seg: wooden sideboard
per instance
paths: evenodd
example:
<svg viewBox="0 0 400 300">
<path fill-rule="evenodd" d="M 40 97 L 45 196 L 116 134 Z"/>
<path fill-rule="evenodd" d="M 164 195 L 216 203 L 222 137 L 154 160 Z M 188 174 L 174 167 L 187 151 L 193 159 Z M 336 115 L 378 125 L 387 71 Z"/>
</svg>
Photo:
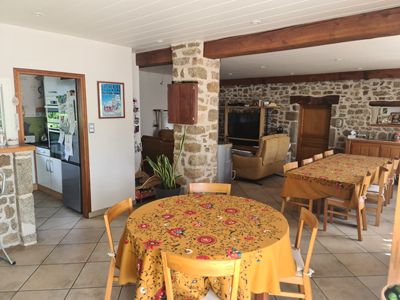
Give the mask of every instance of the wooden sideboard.
<svg viewBox="0 0 400 300">
<path fill-rule="evenodd" d="M 400 143 L 396 142 L 376 140 L 360 139 L 347 139 L 346 142 L 345 153 L 358 155 L 373 156 L 379 157 L 398 158 L 400 157 Z"/>
</svg>

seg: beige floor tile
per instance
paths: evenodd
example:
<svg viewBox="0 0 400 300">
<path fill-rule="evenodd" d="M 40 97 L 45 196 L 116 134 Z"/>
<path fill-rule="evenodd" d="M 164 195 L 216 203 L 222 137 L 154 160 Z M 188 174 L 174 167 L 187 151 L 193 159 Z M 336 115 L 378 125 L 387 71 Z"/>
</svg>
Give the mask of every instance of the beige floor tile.
<svg viewBox="0 0 400 300">
<path fill-rule="evenodd" d="M 108 262 L 110 261 L 110 257 L 106 254 L 110 251 L 108 243 L 98 243 L 96 247 L 90 257 L 88 261 L 91 262 Z"/>
<path fill-rule="evenodd" d="M 9 267 L 0 267 L 0 292 L 7 291 L 18 291 L 19 289 L 34 271 L 36 270 L 37 266 L 13 266 Z"/>
<path fill-rule="evenodd" d="M 40 201 L 35 204 L 35 207 L 40 208 L 59 208 L 63 206 L 63 205 L 62 201 L 52 198 L 46 198 Z"/>
<path fill-rule="evenodd" d="M 125 227 L 127 219 L 128 219 L 128 213 L 124 214 L 121 215 L 121 216 L 114 220 L 113 221 L 110 226 L 113 227 Z"/>
<path fill-rule="evenodd" d="M 64 300 L 68 292 L 67 288 L 66 290 L 58 290 L 38 291 L 23 291 L 19 292 L 14 296 L 13 300 Z"/>
<path fill-rule="evenodd" d="M 388 234 L 392 234 L 393 230 L 393 222 L 386 221 L 382 221 L 378 227 L 376 226 L 369 226 L 368 229 L 378 234 L 384 235 Z"/>
<path fill-rule="evenodd" d="M 37 238 L 38 244 L 43 245 L 55 245 L 59 244 L 62 239 L 66 236 L 69 231 L 68 229 L 53 230 L 49 229 L 51 230 L 41 230 L 37 231 Z"/>
<path fill-rule="evenodd" d="M 119 242 L 119 241 L 121 237 L 125 227 L 111 227 L 111 231 L 112 237 L 114 242 Z M 100 241 L 101 242 L 108 242 L 108 240 L 106 232 L 105 232 L 102 237 Z"/>
<path fill-rule="evenodd" d="M 67 289 L 71 287 L 78 276 L 84 264 L 61 264 L 59 265 L 41 265 L 29 279 L 24 285 L 21 290 L 36 290 L 59 289 Z"/>
<path fill-rule="evenodd" d="M 357 234 L 357 228 L 355 224 L 347 223 L 345 223 L 341 221 L 337 221 L 334 225 L 336 226 L 338 230 L 342 231 L 344 233 L 349 236 L 356 236 Z M 377 233 L 370 229 L 372 225 L 369 225 L 366 231 L 362 231 L 362 236 L 375 235 L 377 235 Z M 330 225 L 331 224 L 328 224 L 328 228 Z"/>
<path fill-rule="evenodd" d="M 61 242 L 61 244 L 68 244 L 87 243 L 96 243 L 99 241 L 105 230 L 103 229 L 72 229 L 65 237 Z"/>
<path fill-rule="evenodd" d="M 389 252 L 372 252 L 370 253 L 374 256 L 387 266 L 389 266 L 391 253 Z"/>
<path fill-rule="evenodd" d="M 38 228 L 48 220 L 48 218 L 43 218 L 35 217 L 35 224 L 36 228 Z"/>
<path fill-rule="evenodd" d="M 78 217 L 73 217 L 57 218 L 53 217 L 51 218 L 50 218 L 43 224 L 39 227 L 39 230 L 45 230 L 52 229 L 50 230 L 63 229 L 71 229 L 77 223 L 80 218 Z"/>
<path fill-rule="evenodd" d="M 339 230 L 339 229 L 336 224 L 328 224 L 327 229 L 326 231 L 323 231 L 323 226 L 322 224 L 323 220 L 321 216 L 321 218 L 318 233 L 317 235 L 320 236 L 344 236 L 345 234 L 343 231 Z M 351 226 L 350 229 L 352 229 Z"/>
<path fill-rule="evenodd" d="M 62 244 L 57 246 L 44 262 L 44 264 L 50 264 L 71 263 L 82 263 L 87 261 L 90 256 L 96 245 L 94 242 L 90 244 Z"/>
<path fill-rule="evenodd" d="M 311 263 L 311 267 L 315 272 L 313 276 L 316 278 L 319 277 L 323 277 L 346 276 L 352 276 L 351 272 L 332 254 L 316 254 L 312 256 Z"/>
<path fill-rule="evenodd" d="M 78 223 L 73 227 L 76 228 L 105 228 L 105 225 L 103 216 L 101 216 L 101 217 L 89 219 L 84 218 L 80 219 Z"/>
<path fill-rule="evenodd" d="M 382 275 L 386 275 L 388 273 L 388 269 L 385 265 L 372 255 L 368 253 L 349 253 L 345 254 L 334 254 L 344 266 L 348 269 L 356 276 Z"/>
<path fill-rule="evenodd" d="M 62 207 L 52 216 L 56 218 L 73 217 L 81 217 L 81 214 L 80 214 L 69 208 L 65 207 Z"/>
<path fill-rule="evenodd" d="M 13 295 L 14 297 L 15 292 L 0 292 L 0 300 L 8 300 L 12 299 Z"/>
<path fill-rule="evenodd" d="M 109 263 L 105 262 L 91 262 L 86 264 L 75 283 L 73 287 L 76 288 L 105 287 L 108 271 Z"/>
<path fill-rule="evenodd" d="M 356 243 L 369 252 L 390 252 L 391 246 L 391 239 L 388 239 L 384 237 L 376 235 L 372 236 L 365 236 L 363 237 L 363 241 L 359 241 Z"/>
<path fill-rule="evenodd" d="M 359 245 L 357 241 L 352 240 L 346 236 L 319 236 L 318 241 L 328 250 L 332 253 L 355 253 L 366 252 L 366 250 Z"/>
<path fill-rule="evenodd" d="M 33 245 L 31 246 L 18 246 L 8 249 L 9 255 L 15 260 L 17 265 L 37 265 L 41 264 L 54 248 L 56 246 L 46 245 Z M 0 259 L 0 266 L 8 266 L 8 263 Z"/>
<path fill-rule="evenodd" d="M 130 300 L 135 299 L 136 291 L 136 286 L 134 285 L 126 285 L 128 286 L 123 286 L 121 290 L 120 297 L 119 295 L 119 300 Z"/>
<path fill-rule="evenodd" d="M 40 207 L 36 207 L 35 210 L 35 216 L 38 218 L 48 218 L 55 214 L 59 209 L 60 208 L 54 208 Z"/>
<path fill-rule="evenodd" d="M 378 298 L 365 286 L 355 277 L 341 277 L 339 278 L 316 278 L 314 279 L 317 285 L 328 298 L 334 300 L 373 300 Z"/>
<path fill-rule="evenodd" d="M 322 300 L 328 300 L 313 280 L 311 280 L 312 289 L 312 293 L 313 299 Z M 283 291 L 294 292 L 298 292 L 298 287 L 294 285 L 281 285 L 281 287 Z M 276 296 L 275 299 L 280 300 L 297 300 L 296 298 L 284 297 L 280 297 Z M 273 299 L 272 296 L 271 299 Z"/>
<path fill-rule="evenodd" d="M 383 288 L 387 283 L 387 276 L 363 276 L 357 278 L 365 285 L 378 297 L 380 297 L 381 291 Z"/>
<path fill-rule="evenodd" d="M 313 253 L 314 254 L 318 254 L 331 253 L 324 247 L 323 247 L 321 243 L 320 243 L 316 240 L 314 244 Z M 301 251 L 302 254 L 306 255 L 308 251 L 309 247 L 310 237 L 303 237 L 300 245 Z M 293 243 L 294 245 L 294 242 Z"/>
<path fill-rule="evenodd" d="M 105 292 L 105 288 L 82 288 L 80 289 L 71 289 L 68 294 L 68 295 L 65 300 L 83 300 L 81 299 L 90 300 L 94 300 L 103 299 L 104 297 Z M 113 300 L 117 300 L 120 293 L 121 288 L 119 287 L 113 287 L 112 292 L 111 299 Z M 135 299 L 131 298 L 131 300 Z"/>
</svg>

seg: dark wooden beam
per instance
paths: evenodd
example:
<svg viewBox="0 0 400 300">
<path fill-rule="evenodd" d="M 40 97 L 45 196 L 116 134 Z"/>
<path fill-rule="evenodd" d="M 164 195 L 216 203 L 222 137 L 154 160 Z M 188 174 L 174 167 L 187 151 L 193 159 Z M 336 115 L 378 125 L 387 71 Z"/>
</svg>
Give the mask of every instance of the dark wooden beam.
<svg viewBox="0 0 400 300">
<path fill-rule="evenodd" d="M 312 23 L 293 26 L 275 30 L 231 37 L 210 41 L 204 42 L 204 53 L 205 57 L 214 58 L 221 58 L 252 54 L 263 53 L 308 47 L 357 40 L 368 39 L 387 36 L 400 35 L 400 7 L 394 8 L 327 20 Z M 170 48 L 163 49 L 139 53 L 136 54 L 136 62 L 139 67 L 146 67 L 150 66 L 172 64 L 172 53 Z"/>
<path fill-rule="evenodd" d="M 374 106 L 383 107 L 381 106 L 390 107 L 400 107 L 400 101 L 370 101 L 369 104 L 370 106 Z"/>
<path fill-rule="evenodd" d="M 308 104 L 309 105 L 327 105 L 338 104 L 339 102 L 339 98 L 341 98 L 337 95 L 329 95 L 327 96 L 320 97 L 302 96 L 291 96 L 290 99 L 290 104 L 297 104 L 295 103 L 302 105 Z"/>
<path fill-rule="evenodd" d="M 220 58 L 277 51 L 330 44 L 357 40 L 368 39 L 386 36 L 400 35 L 400 7 L 395 8 L 327 20 L 269 31 L 226 38 L 212 41 L 205 42 L 204 49 L 204 56 L 211 58 Z"/>
<path fill-rule="evenodd" d="M 394 78 L 400 78 L 400 69 L 383 69 L 381 70 L 355 71 L 349 72 L 328 73 L 318 74 L 301 75 L 285 76 L 271 77 L 253 78 L 233 79 L 229 79 L 221 80 L 220 83 L 221 86 L 248 85 L 262 84 L 281 83 L 292 83 L 309 82 L 330 81 L 334 81 L 371 79 Z"/>
<path fill-rule="evenodd" d="M 169 48 L 165 48 L 157 50 L 139 53 L 136 54 L 136 65 L 140 67 L 147 67 L 161 65 L 165 65 L 172 64 L 172 52 L 170 46 Z"/>
</svg>

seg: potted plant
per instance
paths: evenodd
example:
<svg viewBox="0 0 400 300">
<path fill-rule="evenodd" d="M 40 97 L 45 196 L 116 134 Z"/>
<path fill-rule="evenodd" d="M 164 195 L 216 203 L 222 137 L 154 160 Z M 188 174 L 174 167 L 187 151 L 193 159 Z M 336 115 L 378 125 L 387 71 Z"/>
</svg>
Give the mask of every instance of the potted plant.
<svg viewBox="0 0 400 300">
<path fill-rule="evenodd" d="M 178 156 L 173 165 L 170 162 L 168 158 L 163 154 L 157 157 L 156 161 L 151 160 L 148 156 L 146 159 L 153 170 L 155 176 L 158 176 L 161 182 L 159 185 L 155 186 L 155 194 L 157 199 L 178 195 L 180 194 L 181 186 L 176 181 L 182 176 L 176 173 L 176 168 L 181 156 L 185 139 L 185 129 L 180 143 Z"/>
<path fill-rule="evenodd" d="M 381 295 L 381 300 L 399 300 L 400 298 L 400 284 L 396 284 L 392 285 L 388 285 L 383 288 Z"/>
</svg>

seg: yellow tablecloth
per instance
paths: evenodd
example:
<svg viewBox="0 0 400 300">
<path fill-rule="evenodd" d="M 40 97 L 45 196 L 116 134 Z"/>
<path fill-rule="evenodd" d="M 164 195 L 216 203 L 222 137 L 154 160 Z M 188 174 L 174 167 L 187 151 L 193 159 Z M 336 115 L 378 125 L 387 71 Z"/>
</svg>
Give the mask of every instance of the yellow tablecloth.
<svg viewBox="0 0 400 300">
<path fill-rule="evenodd" d="M 379 167 L 384 165 L 388 160 L 388 158 L 375 157 L 346 154 L 338 154 L 322 159 L 302 167 L 289 171 L 286 176 L 281 196 L 285 197 L 309 199 L 320 199 L 333 196 L 343 199 L 351 199 L 354 207 L 356 207 L 358 202 L 356 195 L 364 177 L 368 171 L 373 175 L 372 180 L 376 181 L 379 175 Z"/>
<path fill-rule="evenodd" d="M 124 234 L 119 244 L 117 256 L 117 264 L 120 270 L 120 283 L 136 282 L 137 288 L 136 299 L 160 299 L 163 292 L 163 276 L 160 250 L 169 251 L 192 258 L 203 259 L 234 259 L 238 257 L 242 259 L 239 287 L 239 299 L 250 299 L 252 293 L 279 292 L 279 278 L 295 275 L 295 265 L 292 257 L 288 222 L 281 213 L 266 205 L 250 199 L 221 195 L 182 195 L 152 202 L 137 209 L 129 217 Z M 224 300 L 227 291 L 230 278 L 189 278 L 182 274 L 175 273 L 174 284 L 174 292 L 184 299 L 197 299 L 205 294 L 210 286 Z"/>
</svg>

